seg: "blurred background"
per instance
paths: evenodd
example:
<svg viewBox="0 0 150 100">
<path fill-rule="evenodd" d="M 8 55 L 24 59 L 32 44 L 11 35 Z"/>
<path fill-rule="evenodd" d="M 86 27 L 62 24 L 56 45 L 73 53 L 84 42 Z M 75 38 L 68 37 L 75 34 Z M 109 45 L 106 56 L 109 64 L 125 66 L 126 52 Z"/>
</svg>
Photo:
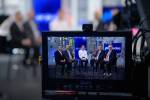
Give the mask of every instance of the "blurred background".
<svg viewBox="0 0 150 100">
<path fill-rule="evenodd" d="M 98 31 L 105 31 L 126 30 L 130 29 L 133 33 L 133 37 L 137 33 L 138 29 L 137 27 L 140 21 L 140 18 L 135 0 L 0 0 L 0 100 L 41 100 L 41 67 L 38 63 L 38 59 L 41 54 L 41 43 L 42 41 L 41 36 L 41 32 L 46 31 L 72 31 L 70 30 L 82 31 L 82 25 L 87 23 L 93 24 L 93 30 Z"/>
</svg>

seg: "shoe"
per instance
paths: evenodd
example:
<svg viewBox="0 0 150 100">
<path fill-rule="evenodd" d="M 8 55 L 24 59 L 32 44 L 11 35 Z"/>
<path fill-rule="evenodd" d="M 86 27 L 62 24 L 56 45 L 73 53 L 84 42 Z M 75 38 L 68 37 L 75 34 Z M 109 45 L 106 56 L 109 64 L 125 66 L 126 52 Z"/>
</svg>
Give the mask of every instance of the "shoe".
<svg viewBox="0 0 150 100">
<path fill-rule="evenodd" d="M 103 73 L 104 76 L 106 76 L 106 73 Z"/>
<path fill-rule="evenodd" d="M 25 59 L 24 61 L 23 59 L 23 64 L 24 66 L 28 66 L 31 65 L 31 59 Z"/>
<path fill-rule="evenodd" d="M 107 74 L 106 72 L 106 76 L 109 76 L 108 72 Z"/>
<path fill-rule="evenodd" d="M 109 76 L 113 75 L 111 74 L 113 73 L 109 73 Z"/>
</svg>

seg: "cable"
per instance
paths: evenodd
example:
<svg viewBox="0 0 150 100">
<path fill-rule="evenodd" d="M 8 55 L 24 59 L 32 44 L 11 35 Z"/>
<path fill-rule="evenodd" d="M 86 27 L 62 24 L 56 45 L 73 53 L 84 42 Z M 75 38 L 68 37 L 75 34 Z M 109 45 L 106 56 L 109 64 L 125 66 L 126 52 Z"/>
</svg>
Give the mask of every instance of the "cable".
<svg viewBox="0 0 150 100">
<path fill-rule="evenodd" d="M 150 19 L 150 14 L 147 15 L 147 16 L 140 21 L 139 26 L 142 26 L 145 20 L 146 20 Z"/>
<path fill-rule="evenodd" d="M 140 51 L 140 59 L 143 60 L 144 52 L 143 53 L 144 47 L 144 43 L 146 42 L 144 33 L 149 32 L 150 32 L 150 29 L 147 29 L 143 28 L 143 25 L 146 20 L 150 20 L 150 15 L 149 13 L 146 17 L 141 20 L 138 26 L 138 30 L 139 29 L 135 36 L 134 36 L 132 41 L 133 47 L 133 58 L 135 59 L 137 55 L 136 54 L 136 46 L 138 41 L 140 37 L 142 37 Z M 130 2 L 132 1 L 130 0 L 129 0 Z"/>
</svg>

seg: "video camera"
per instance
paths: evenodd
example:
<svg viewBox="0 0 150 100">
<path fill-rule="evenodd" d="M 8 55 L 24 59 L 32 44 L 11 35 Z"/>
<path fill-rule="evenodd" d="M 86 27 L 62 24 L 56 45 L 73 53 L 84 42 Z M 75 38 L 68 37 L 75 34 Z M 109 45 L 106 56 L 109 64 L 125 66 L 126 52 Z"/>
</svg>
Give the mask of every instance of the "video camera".
<svg viewBox="0 0 150 100">
<path fill-rule="evenodd" d="M 63 99 L 61 97 L 65 97 L 73 100 L 80 97 L 85 97 L 89 96 L 96 97 L 100 97 L 104 96 L 109 97 L 121 97 L 125 98 L 132 97 L 136 97 L 139 95 L 145 96 L 146 92 L 145 93 L 142 85 L 140 88 L 142 90 L 139 90 L 139 86 L 135 82 L 141 81 L 134 77 L 139 74 L 138 71 L 135 71 L 136 67 L 132 59 L 132 31 L 119 31 L 111 32 L 113 31 L 97 32 L 91 31 L 92 27 L 88 25 L 88 26 L 84 27 L 84 31 L 70 31 L 64 32 L 66 31 L 58 32 L 43 32 L 42 36 L 43 38 L 42 54 L 43 58 L 42 63 L 42 94 L 43 98 Z M 146 76 L 144 74 L 140 76 Z M 87 29 L 86 31 L 86 27 L 88 27 Z M 138 65 L 141 66 L 143 65 Z"/>
</svg>

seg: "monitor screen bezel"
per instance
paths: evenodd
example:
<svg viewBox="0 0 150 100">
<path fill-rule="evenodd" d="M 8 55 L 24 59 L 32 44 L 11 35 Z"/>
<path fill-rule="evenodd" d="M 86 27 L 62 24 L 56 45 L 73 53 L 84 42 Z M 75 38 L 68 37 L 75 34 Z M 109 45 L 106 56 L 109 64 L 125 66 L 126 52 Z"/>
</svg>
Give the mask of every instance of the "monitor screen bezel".
<svg viewBox="0 0 150 100">
<path fill-rule="evenodd" d="M 47 41 L 48 37 L 77 37 L 75 36 L 84 37 L 125 37 L 125 79 L 123 80 L 94 80 L 97 81 L 101 81 L 103 84 L 108 83 L 117 84 L 117 85 L 116 87 L 112 87 L 111 91 L 117 92 L 119 91 L 116 89 L 114 89 L 118 87 L 117 86 L 122 86 L 119 92 L 129 92 L 133 91 L 131 89 L 131 66 L 130 66 L 132 59 L 132 32 L 130 31 L 114 31 L 96 32 L 93 31 L 93 32 L 74 31 L 55 31 L 51 32 L 42 32 L 42 94 L 44 98 L 45 94 L 44 91 L 46 90 L 50 90 L 49 86 L 48 73 L 48 45 Z M 110 92 L 110 90 L 105 89 L 107 90 L 104 92 Z M 65 80 L 63 81 L 67 81 L 69 80 Z"/>
</svg>

